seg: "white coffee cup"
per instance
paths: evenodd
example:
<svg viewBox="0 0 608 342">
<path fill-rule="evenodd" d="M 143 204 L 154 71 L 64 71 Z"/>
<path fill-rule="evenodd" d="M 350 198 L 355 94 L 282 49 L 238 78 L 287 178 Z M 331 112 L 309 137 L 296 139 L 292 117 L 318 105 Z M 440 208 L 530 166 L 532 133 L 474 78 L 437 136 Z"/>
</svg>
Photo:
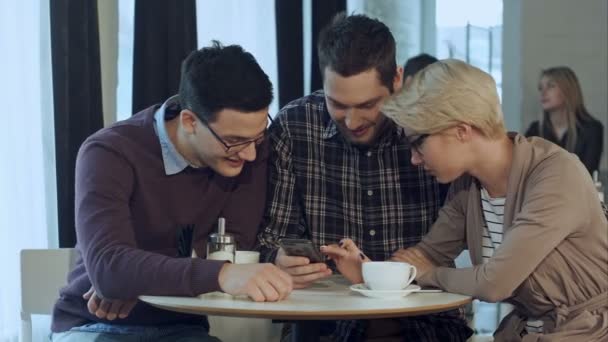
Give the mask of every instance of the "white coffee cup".
<svg viewBox="0 0 608 342">
<path fill-rule="evenodd" d="M 362 264 L 362 271 L 365 284 L 371 290 L 385 291 L 394 290 L 401 290 L 405 288 L 415 279 L 416 273 L 416 268 L 408 263 L 400 262 L 384 261 L 386 262 L 366 262 Z"/>
<path fill-rule="evenodd" d="M 260 252 L 256 251 L 249 251 L 237 250 L 235 253 L 235 263 L 238 264 L 250 264 L 259 263 Z"/>
</svg>

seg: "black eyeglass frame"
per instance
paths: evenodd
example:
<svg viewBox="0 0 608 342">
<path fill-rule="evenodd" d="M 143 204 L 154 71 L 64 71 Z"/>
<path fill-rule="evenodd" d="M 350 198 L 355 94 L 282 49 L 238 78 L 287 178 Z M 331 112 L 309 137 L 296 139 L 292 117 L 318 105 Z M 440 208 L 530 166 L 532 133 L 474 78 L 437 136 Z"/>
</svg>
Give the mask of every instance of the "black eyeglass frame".
<svg viewBox="0 0 608 342">
<path fill-rule="evenodd" d="M 421 147 L 424 143 L 426 139 L 427 138 L 431 135 L 429 134 L 421 134 L 414 139 L 410 141 L 410 145 L 412 149 L 416 151 L 418 154 L 423 155 L 423 154 L 420 149 L 421 149 Z"/>
<path fill-rule="evenodd" d="M 235 152 L 235 147 L 237 153 L 245 149 L 251 144 L 253 143 L 258 146 L 267 138 L 268 128 L 265 129 L 261 136 L 253 139 L 248 140 L 233 144 L 229 144 L 224 141 L 219 134 L 214 131 L 209 124 L 209 122 L 201 118 L 199 118 L 204 125 L 208 128 L 211 133 L 224 147 L 226 153 Z M 273 120 L 269 113 L 267 116 L 271 125 L 273 122 Z"/>
</svg>

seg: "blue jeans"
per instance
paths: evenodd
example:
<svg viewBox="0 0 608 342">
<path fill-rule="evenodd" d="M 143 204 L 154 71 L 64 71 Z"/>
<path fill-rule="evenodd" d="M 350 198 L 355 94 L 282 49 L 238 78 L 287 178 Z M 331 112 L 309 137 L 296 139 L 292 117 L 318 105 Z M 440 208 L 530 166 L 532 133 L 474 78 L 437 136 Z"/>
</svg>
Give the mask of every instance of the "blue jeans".
<svg viewBox="0 0 608 342">
<path fill-rule="evenodd" d="M 208 333 L 202 325 L 178 325 L 156 326 L 128 326 L 99 323 L 93 323 L 77 327 L 65 332 L 51 334 L 51 341 L 57 342 L 137 342 L 158 341 L 195 342 L 221 342 L 218 338 L 208 335 Z"/>
</svg>

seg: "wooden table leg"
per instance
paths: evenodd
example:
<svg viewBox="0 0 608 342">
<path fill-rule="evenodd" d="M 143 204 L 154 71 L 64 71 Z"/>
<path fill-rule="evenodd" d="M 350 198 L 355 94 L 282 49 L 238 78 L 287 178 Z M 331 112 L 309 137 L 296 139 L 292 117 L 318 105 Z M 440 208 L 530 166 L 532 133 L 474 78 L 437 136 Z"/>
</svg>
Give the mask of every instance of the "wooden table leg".
<svg viewBox="0 0 608 342">
<path fill-rule="evenodd" d="M 292 328 L 293 328 L 291 336 L 291 342 L 318 342 L 320 338 L 320 321 L 305 320 L 307 321 L 297 321 L 293 322 Z"/>
</svg>

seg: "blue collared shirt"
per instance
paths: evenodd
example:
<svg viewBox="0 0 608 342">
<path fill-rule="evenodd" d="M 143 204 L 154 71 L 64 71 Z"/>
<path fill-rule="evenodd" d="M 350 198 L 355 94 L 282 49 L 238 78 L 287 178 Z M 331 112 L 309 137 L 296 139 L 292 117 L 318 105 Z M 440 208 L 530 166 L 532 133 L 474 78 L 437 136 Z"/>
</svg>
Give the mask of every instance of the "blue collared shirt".
<svg viewBox="0 0 608 342">
<path fill-rule="evenodd" d="M 178 152 L 175 146 L 169 137 L 166 129 L 165 120 L 168 112 L 178 112 L 181 110 L 179 102 L 179 95 L 174 95 L 164 102 L 161 107 L 156 111 L 154 119 L 155 123 L 154 127 L 159 139 L 165 171 L 166 175 L 173 175 L 182 171 L 187 167 L 192 165 Z"/>
</svg>

